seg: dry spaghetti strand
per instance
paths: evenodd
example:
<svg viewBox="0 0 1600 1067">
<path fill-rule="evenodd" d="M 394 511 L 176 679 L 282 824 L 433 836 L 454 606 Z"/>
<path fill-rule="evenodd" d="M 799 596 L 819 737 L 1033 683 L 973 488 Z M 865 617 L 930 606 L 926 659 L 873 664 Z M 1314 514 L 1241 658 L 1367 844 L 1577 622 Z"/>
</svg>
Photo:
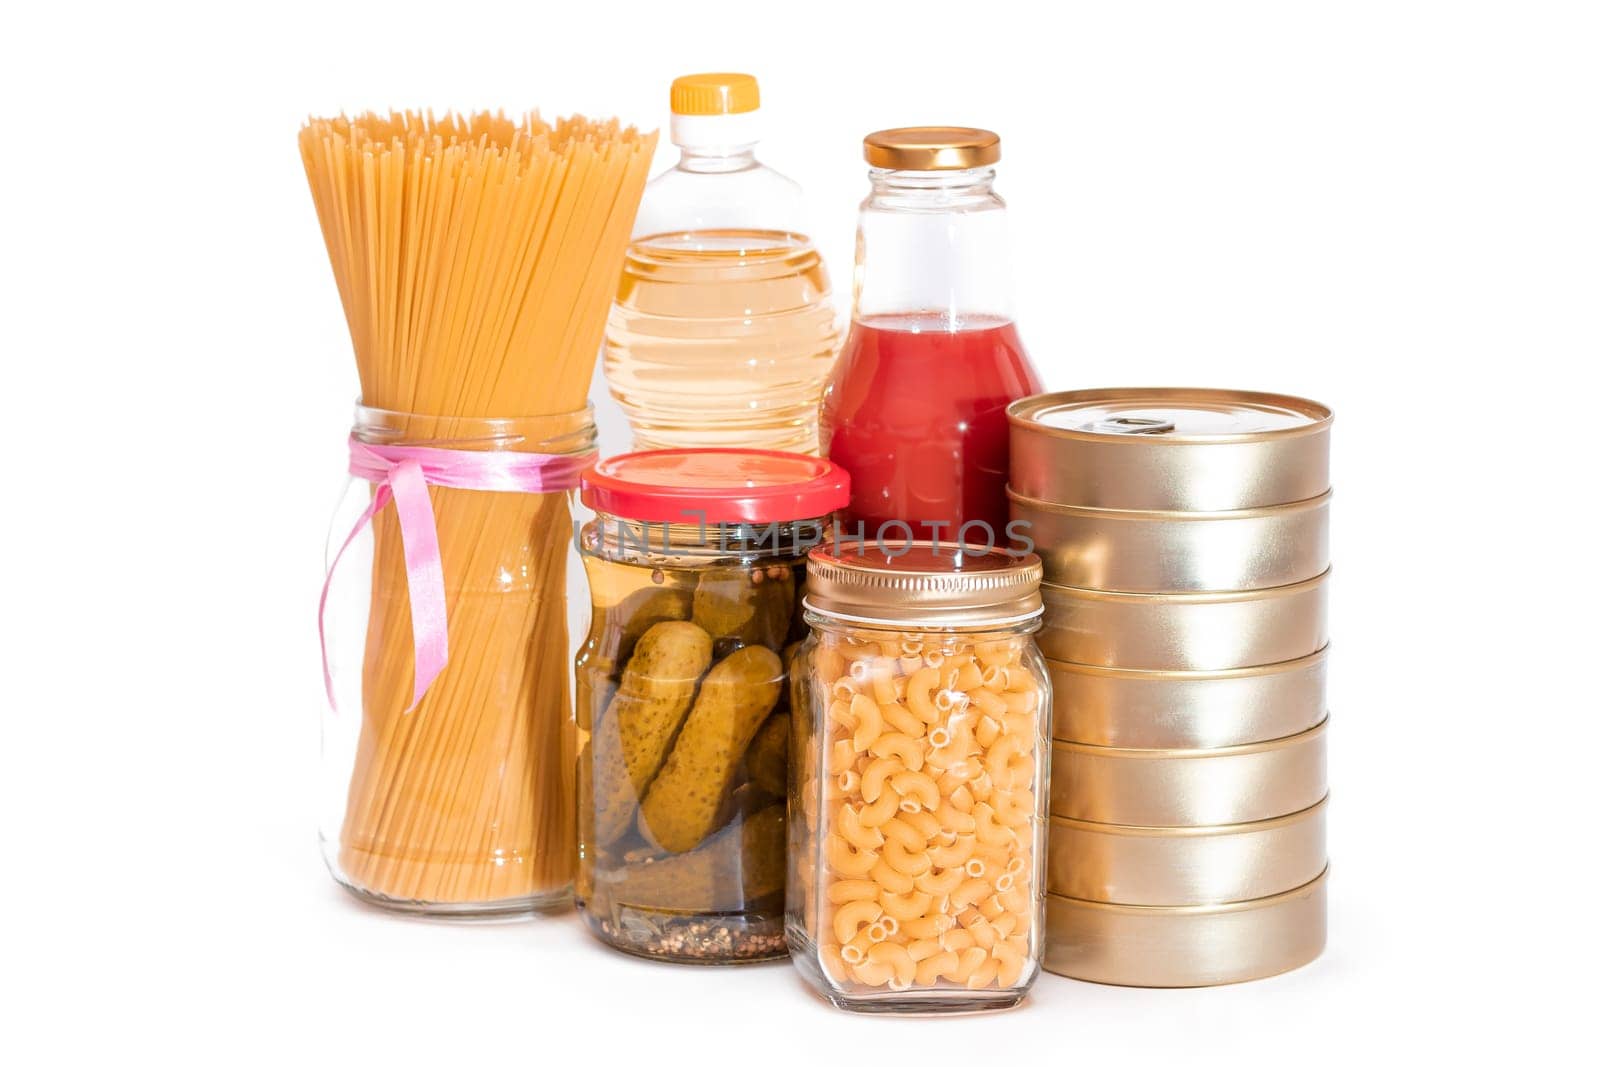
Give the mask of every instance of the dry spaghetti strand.
<svg viewBox="0 0 1600 1067">
<path fill-rule="evenodd" d="M 300 132 L 301 154 L 350 331 L 365 405 L 411 413 L 403 440 L 465 448 L 466 420 L 557 415 L 583 408 L 604 324 L 656 138 L 604 121 L 404 112 L 309 120 Z M 432 494 L 445 573 L 451 660 L 419 706 L 408 713 L 414 666 L 403 550 L 392 508 L 375 519 L 372 595 L 363 677 L 363 717 L 341 841 L 341 868 L 357 888 L 398 900 L 473 905 L 559 895 L 570 884 L 574 859 L 573 726 L 567 693 L 566 568 L 570 515 L 564 494 L 526 495 L 433 488 Z"/>
</svg>

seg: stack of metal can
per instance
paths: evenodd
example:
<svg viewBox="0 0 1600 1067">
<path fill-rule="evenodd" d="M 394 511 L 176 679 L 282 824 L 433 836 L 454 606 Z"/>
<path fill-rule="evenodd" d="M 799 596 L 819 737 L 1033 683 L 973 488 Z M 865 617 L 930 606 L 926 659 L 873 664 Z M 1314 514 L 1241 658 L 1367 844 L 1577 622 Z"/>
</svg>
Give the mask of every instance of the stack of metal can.
<svg viewBox="0 0 1600 1067">
<path fill-rule="evenodd" d="M 1045 967 L 1069 977 L 1133 986 L 1197 986 L 1251 980 L 1299 967 L 1321 953 L 1326 931 L 1326 677 L 1330 411 L 1319 403 L 1281 395 L 1198 389 L 1122 389 L 1068 392 L 1027 398 L 1011 405 L 1011 515 L 1026 527 L 1044 564 L 1045 619 L 1038 639 L 1055 687 Z"/>
</svg>

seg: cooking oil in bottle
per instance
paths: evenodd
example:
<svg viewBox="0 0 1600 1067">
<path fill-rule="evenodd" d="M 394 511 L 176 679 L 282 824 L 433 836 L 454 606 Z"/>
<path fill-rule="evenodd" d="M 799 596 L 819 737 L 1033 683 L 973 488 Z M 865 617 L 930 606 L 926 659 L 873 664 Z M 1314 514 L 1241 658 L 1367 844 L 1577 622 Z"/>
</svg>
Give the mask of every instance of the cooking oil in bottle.
<svg viewBox="0 0 1600 1067">
<path fill-rule="evenodd" d="M 603 367 L 610 390 L 632 426 L 635 448 L 738 447 L 817 453 L 817 407 L 837 350 L 839 331 L 824 263 L 804 231 L 804 213 L 798 185 L 755 160 L 758 88 L 749 75 L 718 74 L 681 77 L 673 85 L 672 139 L 682 151 L 678 164 L 649 183 L 607 327 Z"/>
</svg>

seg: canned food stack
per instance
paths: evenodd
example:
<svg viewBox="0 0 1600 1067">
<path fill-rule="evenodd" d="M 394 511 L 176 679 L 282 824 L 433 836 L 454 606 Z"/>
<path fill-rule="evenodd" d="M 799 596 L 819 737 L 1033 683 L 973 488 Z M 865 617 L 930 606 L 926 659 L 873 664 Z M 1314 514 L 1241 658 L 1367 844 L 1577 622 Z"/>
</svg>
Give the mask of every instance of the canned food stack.
<svg viewBox="0 0 1600 1067">
<path fill-rule="evenodd" d="M 1045 968 L 1069 977 L 1132 986 L 1203 986 L 1262 978 L 1301 966 L 1321 953 L 1326 927 L 1326 632 L 1330 410 L 1311 401 L 1273 394 L 1193 389 L 1116 389 L 1047 394 L 1011 404 L 1011 519 L 1025 522 L 1044 566 L 1044 622 L 1038 638 L 1055 691 Z"/>
</svg>

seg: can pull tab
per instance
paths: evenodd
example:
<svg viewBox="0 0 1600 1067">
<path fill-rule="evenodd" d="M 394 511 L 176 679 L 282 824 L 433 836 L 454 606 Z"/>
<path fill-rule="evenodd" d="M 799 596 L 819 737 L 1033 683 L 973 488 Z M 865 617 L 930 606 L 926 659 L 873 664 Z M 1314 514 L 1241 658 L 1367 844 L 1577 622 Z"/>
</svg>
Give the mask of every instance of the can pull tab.
<svg viewBox="0 0 1600 1067">
<path fill-rule="evenodd" d="M 1092 432 L 1148 435 L 1169 433 L 1175 431 L 1175 423 L 1168 419 L 1149 417 L 1127 416 L 1112 416 L 1090 424 L 1088 429 Z"/>
</svg>

